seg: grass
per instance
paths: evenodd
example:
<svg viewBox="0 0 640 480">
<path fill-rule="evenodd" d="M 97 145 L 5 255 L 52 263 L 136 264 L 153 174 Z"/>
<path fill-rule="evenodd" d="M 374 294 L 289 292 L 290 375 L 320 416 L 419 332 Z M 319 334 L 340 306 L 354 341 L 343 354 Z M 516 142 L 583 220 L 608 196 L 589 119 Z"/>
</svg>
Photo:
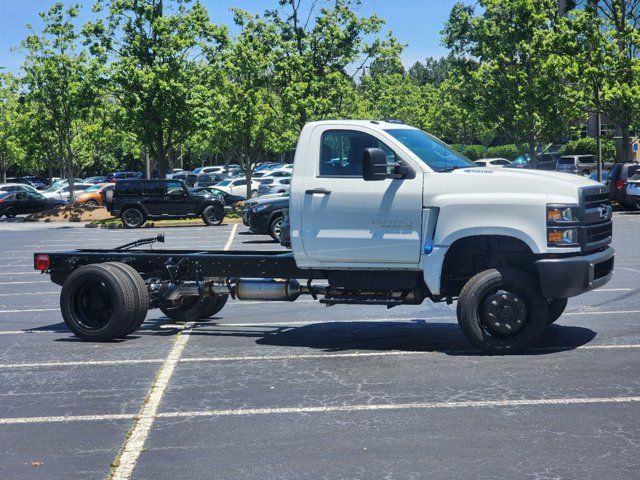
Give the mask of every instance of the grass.
<svg viewBox="0 0 640 480">
<path fill-rule="evenodd" d="M 159 226 L 165 226 L 169 227 L 172 225 L 180 226 L 197 225 L 205 225 L 202 219 L 198 217 L 199 218 L 173 220 L 173 219 L 150 220 L 144 223 L 143 227 L 148 227 L 156 225 Z M 114 226 L 121 229 L 122 225 L 121 219 L 116 217 L 112 217 L 102 220 L 98 220 L 90 222 L 89 225 L 104 226 Z M 241 218 L 241 213 L 233 210 L 232 212 L 225 214 L 225 220 L 230 219 L 237 219 Z"/>
</svg>

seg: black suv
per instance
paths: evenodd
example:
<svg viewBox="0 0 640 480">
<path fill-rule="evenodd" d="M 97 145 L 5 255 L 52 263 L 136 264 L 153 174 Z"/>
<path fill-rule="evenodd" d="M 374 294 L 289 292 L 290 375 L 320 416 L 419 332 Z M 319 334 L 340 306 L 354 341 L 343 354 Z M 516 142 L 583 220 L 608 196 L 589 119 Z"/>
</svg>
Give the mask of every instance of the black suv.
<svg viewBox="0 0 640 480">
<path fill-rule="evenodd" d="M 248 226 L 251 232 L 257 234 L 269 234 L 276 242 L 280 242 L 280 238 L 283 215 L 283 211 L 289 207 L 289 195 L 282 196 L 272 196 L 256 198 L 247 201 L 243 209 L 243 221 L 244 225 Z"/>
<path fill-rule="evenodd" d="M 173 180 L 121 180 L 116 183 L 114 193 L 108 192 L 106 196 L 106 203 L 107 209 L 114 217 L 120 217 L 125 228 L 137 228 L 142 226 L 147 219 L 173 219 L 201 217 L 206 225 L 220 225 L 223 221 L 225 212 L 223 200 L 219 196 L 208 194 L 207 195 L 191 193 L 183 181 Z"/>
<path fill-rule="evenodd" d="M 640 163 L 615 163 L 612 167 L 607 178 L 607 182 L 612 200 L 616 201 L 624 208 L 630 210 L 637 210 L 638 208 L 635 203 L 628 200 L 627 197 L 627 185 L 629 179 L 640 172 Z"/>
</svg>

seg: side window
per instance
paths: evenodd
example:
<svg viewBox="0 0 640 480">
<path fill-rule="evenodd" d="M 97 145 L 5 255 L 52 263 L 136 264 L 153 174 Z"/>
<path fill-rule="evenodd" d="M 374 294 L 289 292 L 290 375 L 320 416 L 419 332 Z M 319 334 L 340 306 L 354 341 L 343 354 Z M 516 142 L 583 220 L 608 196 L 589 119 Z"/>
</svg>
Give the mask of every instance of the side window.
<svg viewBox="0 0 640 480">
<path fill-rule="evenodd" d="M 160 196 L 164 195 L 164 182 L 145 182 L 143 186 L 143 191 L 145 195 L 152 196 Z"/>
<path fill-rule="evenodd" d="M 167 181 L 166 186 L 167 195 L 178 196 L 179 196 L 183 195 L 184 191 L 181 182 L 168 182 Z"/>
<path fill-rule="evenodd" d="M 290 180 L 289 178 L 285 178 L 280 181 L 280 183 L 286 185 L 290 185 Z"/>
<path fill-rule="evenodd" d="M 371 135 L 362 132 L 345 130 L 329 130 L 324 133 L 321 140 L 319 176 L 362 176 L 362 158 L 364 150 L 368 148 L 379 148 L 385 151 L 387 157 L 387 161 L 390 165 L 396 162 L 396 155 L 389 147 Z"/>
<path fill-rule="evenodd" d="M 141 192 L 141 184 L 139 183 L 123 181 L 118 181 L 116 189 L 118 195 L 139 195 Z"/>
<path fill-rule="evenodd" d="M 238 180 L 234 182 L 234 186 L 246 186 L 247 184 L 246 178 L 242 180 Z"/>
</svg>

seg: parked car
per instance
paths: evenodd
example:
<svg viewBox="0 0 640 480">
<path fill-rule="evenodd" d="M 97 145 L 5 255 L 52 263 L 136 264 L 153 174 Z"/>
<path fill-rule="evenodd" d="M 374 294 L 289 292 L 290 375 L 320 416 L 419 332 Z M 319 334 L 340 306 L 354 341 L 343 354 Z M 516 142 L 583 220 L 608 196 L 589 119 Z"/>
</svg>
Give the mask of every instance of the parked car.
<svg viewBox="0 0 640 480">
<path fill-rule="evenodd" d="M 108 182 L 115 183 L 118 181 L 126 179 L 144 179 L 145 175 L 143 172 L 127 171 L 119 171 L 121 172 L 116 172 L 109 174 L 106 178 Z"/>
<path fill-rule="evenodd" d="M 86 178 L 82 181 L 85 183 L 102 184 L 109 182 L 109 179 L 105 176 L 94 176 Z"/>
<path fill-rule="evenodd" d="M 53 198 L 68 201 L 70 196 L 70 186 L 67 184 L 63 184 L 57 187 L 52 187 L 42 192 L 43 195 L 48 198 Z M 93 184 L 85 183 L 74 183 L 74 191 L 77 196 L 80 193 L 93 186 Z"/>
<path fill-rule="evenodd" d="M 585 176 L 589 176 L 592 172 L 597 170 L 597 163 L 595 155 L 563 155 L 558 161 L 556 167 L 556 171 L 581 175 Z M 609 162 L 603 162 L 602 169 L 609 169 L 613 164 Z"/>
<path fill-rule="evenodd" d="M 509 160 L 502 158 L 483 158 L 485 159 L 480 159 L 473 162 L 478 166 L 483 167 L 498 168 L 506 166 L 512 164 Z"/>
<path fill-rule="evenodd" d="M 601 173 L 601 182 L 603 185 L 607 185 L 608 180 L 609 171 L 603 170 Z M 596 170 L 595 172 L 593 172 L 589 175 L 589 179 L 594 181 L 598 181 L 598 174 Z"/>
<path fill-rule="evenodd" d="M 116 183 L 113 195 L 107 194 L 105 203 L 108 211 L 115 217 L 120 217 L 125 228 L 137 228 L 142 226 L 147 219 L 172 219 L 201 217 L 206 225 L 220 225 L 224 218 L 224 204 L 218 196 L 191 193 L 184 181 L 174 180 L 123 180 Z"/>
<path fill-rule="evenodd" d="M 627 180 L 626 191 L 626 195 L 625 202 L 629 209 L 636 210 L 640 210 L 640 171 Z"/>
<path fill-rule="evenodd" d="M 635 209 L 636 204 L 627 199 L 627 186 L 629 179 L 638 173 L 640 173 L 640 163 L 615 163 L 610 170 L 607 184 L 609 188 L 611 199 L 616 201 L 624 208 Z"/>
<path fill-rule="evenodd" d="M 184 181 L 188 186 L 193 187 L 197 180 L 197 175 L 191 172 L 181 171 L 182 172 L 175 173 L 167 176 L 167 179 L 177 180 Z"/>
<path fill-rule="evenodd" d="M 196 181 L 193 186 L 196 187 L 206 187 L 215 185 L 224 180 L 223 174 L 217 173 L 212 172 L 210 173 L 202 173 L 198 175 Z"/>
<path fill-rule="evenodd" d="M 6 183 L 4 184 L 0 184 L 0 192 L 15 192 L 22 191 L 33 192 L 37 192 L 36 188 L 30 185 L 22 183 Z"/>
<path fill-rule="evenodd" d="M 270 178 L 278 178 L 291 177 L 292 175 L 293 174 L 289 171 L 285 170 L 276 170 L 274 171 L 268 170 L 260 177 L 260 180 Z"/>
<path fill-rule="evenodd" d="M 28 182 L 31 185 L 38 190 L 45 190 L 49 182 L 47 178 L 42 177 L 38 176 L 28 175 L 30 176 L 21 177 L 21 180 Z"/>
<path fill-rule="evenodd" d="M 215 187 L 195 187 L 191 189 L 192 192 L 198 194 L 203 193 L 208 193 L 214 195 L 219 195 L 223 200 L 226 206 L 230 207 L 240 201 L 245 201 L 245 196 L 232 195 L 224 191 L 220 190 Z"/>
<path fill-rule="evenodd" d="M 241 196 L 242 198 L 246 198 L 247 190 L 247 181 L 244 176 L 224 180 L 215 185 L 217 189 L 236 196 Z M 251 192 L 252 196 L 257 195 L 257 191 L 259 186 L 259 182 L 252 179 Z"/>
<path fill-rule="evenodd" d="M 258 234 L 269 234 L 276 242 L 280 242 L 280 237 L 282 222 L 283 210 L 289 207 L 289 196 L 281 196 L 279 197 L 270 197 L 248 201 L 245 205 L 243 211 L 243 223 L 249 228 L 251 232 Z"/>
<path fill-rule="evenodd" d="M 561 157 L 561 154 L 557 152 L 550 152 L 546 153 L 539 154 L 536 160 L 536 169 L 540 170 L 544 170 L 555 171 L 558 161 Z"/>
<path fill-rule="evenodd" d="M 15 192 L 4 192 L 0 193 L 0 217 L 4 215 L 8 218 L 14 218 L 16 215 L 34 213 L 39 212 L 53 208 L 57 206 L 65 205 L 66 201 L 52 198 L 48 198 L 37 192 L 29 191 L 19 191 Z"/>
<path fill-rule="evenodd" d="M 262 180 L 259 185 L 257 194 L 260 196 L 279 193 L 288 193 L 290 189 L 291 178 L 287 177 L 282 177 L 280 178 L 270 178 Z"/>
<path fill-rule="evenodd" d="M 199 167 L 193 170 L 192 174 L 193 173 L 197 175 L 206 174 L 216 174 L 221 175 L 225 174 L 226 170 L 226 166 L 222 166 L 218 165 L 220 166 L 213 166 Z"/>
<path fill-rule="evenodd" d="M 94 185 L 91 187 L 80 193 L 76 196 L 75 203 L 78 205 L 101 206 L 103 205 L 105 194 L 106 196 L 106 191 L 115 189 L 115 185 L 111 183 L 102 184 Z"/>
</svg>

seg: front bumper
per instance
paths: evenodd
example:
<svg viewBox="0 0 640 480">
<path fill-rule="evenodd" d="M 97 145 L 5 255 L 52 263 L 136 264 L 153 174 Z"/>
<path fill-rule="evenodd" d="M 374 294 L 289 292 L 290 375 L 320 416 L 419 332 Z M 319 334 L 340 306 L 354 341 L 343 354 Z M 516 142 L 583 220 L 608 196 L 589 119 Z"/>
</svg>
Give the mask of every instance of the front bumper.
<svg viewBox="0 0 640 480">
<path fill-rule="evenodd" d="M 550 298 L 566 298 L 576 296 L 588 291 L 601 287 L 609 281 L 613 275 L 614 259 L 615 253 L 613 247 L 609 247 L 604 250 L 587 255 L 558 258 L 548 258 L 536 261 L 543 296 Z"/>
</svg>

